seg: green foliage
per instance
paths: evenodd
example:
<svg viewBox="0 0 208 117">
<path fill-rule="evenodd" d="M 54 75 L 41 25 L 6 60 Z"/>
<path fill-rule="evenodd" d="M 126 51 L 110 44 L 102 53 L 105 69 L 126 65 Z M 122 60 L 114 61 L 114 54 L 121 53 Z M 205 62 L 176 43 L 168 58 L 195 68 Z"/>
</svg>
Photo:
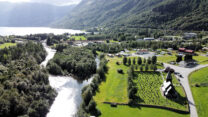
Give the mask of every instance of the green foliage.
<svg viewBox="0 0 208 117">
<path fill-rule="evenodd" d="M 128 61 L 128 65 L 131 65 L 131 58 L 129 58 Z"/>
<path fill-rule="evenodd" d="M 37 43 L 37 44 L 30 42 L 24 44 L 19 44 L 15 47 L 7 49 L 0 50 L 1 55 L 4 55 L 4 57 L 0 58 L 1 64 L 0 72 L 3 72 L 0 75 L 0 116 L 5 117 L 15 117 L 19 116 L 24 117 L 45 117 L 56 96 L 56 92 L 51 88 L 49 84 L 47 72 L 45 69 L 41 69 L 38 63 L 42 62 L 45 58 L 46 53 L 44 49 L 41 44 Z M 7 58 L 8 60 L 4 59 Z"/>
<path fill-rule="evenodd" d="M 142 60 L 141 57 L 138 57 L 137 64 L 140 65 L 142 64 Z"/>
<path fill-rule="evenodd" d="M 207 76 L 208 67 L 202 69 L 192 73 L 189 78 L 190 83 L 192 92 L 196 106 L 199 117 L 206 117 L 208 114 L 207 110 L 208 104 L 206 102 L 208 101 L 206 101 L 208 97 L 207 91 L 208 89 L 208 74 Z M 198 87 L 194 86 L 197 84 L 200 86 Z"/>
<path fill-rule="evenodd" d="M 152 63 L 155 64 L 157 63 L 157 56 L 153 56 L 152 59 Z"/>
<path fill-rule="evenodd" d="M 124 57 L 123 60 L 123 64 L 126 65 L 127 61 L 127 57 Z"/>
<path fill-rule="evenodd" d="M 107 71 L 108 70 L 106 64 L 107 64 L 107 60 L 105 58 L 104 54 L 102 54 L 98 57 L 100 58 L 100 63 L 99 68 L 97 72 L 97 74 L 95 74 L 93 80 L 91 84 L 87 86 L 82 89 L 82 97 L 83 101 L 82 105 L 79 109 L 76 115 L 79 117 L 83 117 L 88 116 L 88 114 L 97 116 L 101 115 L 101 113 L 96 107 L 96 103 L 93 98 L 93 97 L 96 93 L 97 89 L 98 91 L 98 86 L 101 82 L 105 80 L 105 74 Z"/>
<path fill-rule="evenodd" d="M 183 57 L 181 56 L 177 56 L 176 62 L 178 62 L 178 63 L 182 61 L 183 59 Z"/>
<path fill-rule="evenodd" d="M 61 49 L 63 51 L 58 51 L 53 59 L 48 63 L 47 68 L 51 74 L 58 75 L 65 75 L 72 74 L 78 77 L 78 79 L 83 80 L 90 77 L 90 76 L 96 72 L 96 64 L 94 54 L 90 50 L 83 48 L 73 47 L 67 46 L 69 47 L 63 47 L 65 48 Z M 64 70 L 64 74 L 63 72 Z"/>
<path fill-rule="evenodd" d="M 138 0 L 132 0 L 124 1 L 126 0 L 114 1 L 109 0 L 101 1 L 97 1 L 93 0 L 89 6 L 88 1 L 84 1 L 80 3 L 76 11 L 69 14 L 69 15 L 58 22 L 56 22 L 56 26 L 67 28 L 83 29 L 92 27 L 103 26 L 107 27 L 109 29 L 114 29 L 119 31 L 122 30 L 127 30 L 131 32 L 137 32 L 139 28 L 143 28 L 170 29 L 195 30 L 208 30 L 207 25 L 208 27 L 208 23 L 207 16 L 208 12 L 207 1 L 205 0 Z M 121 40 L 125 40 L 124 35 L 118 38 Z M 147 29 L 146 37 L 150 36 Z M 153 37 L 157 37 L 159 34 L 155 33 Z"/>
</svg>

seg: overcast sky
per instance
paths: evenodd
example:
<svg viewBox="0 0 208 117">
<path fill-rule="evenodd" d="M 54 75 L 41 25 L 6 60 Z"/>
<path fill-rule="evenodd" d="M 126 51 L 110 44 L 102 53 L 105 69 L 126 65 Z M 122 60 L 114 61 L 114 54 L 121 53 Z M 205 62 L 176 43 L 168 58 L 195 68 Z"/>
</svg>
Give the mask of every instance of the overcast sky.
<svg viewBox="0 0 208 117">
<path fill-rule="evenodd" d="M 47 3 L 57 5 L 68 5 L 73 4 L 77 4 L 82 0 L 0 0 L 0 1 L 4 1 L 16 3 L 25 2 L 32 2 Z"/>
</svg>

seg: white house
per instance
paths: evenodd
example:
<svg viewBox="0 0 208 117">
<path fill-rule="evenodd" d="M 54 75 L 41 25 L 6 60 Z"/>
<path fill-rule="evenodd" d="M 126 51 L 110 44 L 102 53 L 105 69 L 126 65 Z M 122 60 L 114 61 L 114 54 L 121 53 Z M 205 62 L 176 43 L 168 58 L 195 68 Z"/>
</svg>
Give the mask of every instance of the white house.
<svg viewBox="0 0 208 117">
<path fill-rule="evenodd" d="M 154 38 L 150 37 L 146 38 L 144 38 L 144 41 L 151 41 L 156 40 Z"/>
</svg>

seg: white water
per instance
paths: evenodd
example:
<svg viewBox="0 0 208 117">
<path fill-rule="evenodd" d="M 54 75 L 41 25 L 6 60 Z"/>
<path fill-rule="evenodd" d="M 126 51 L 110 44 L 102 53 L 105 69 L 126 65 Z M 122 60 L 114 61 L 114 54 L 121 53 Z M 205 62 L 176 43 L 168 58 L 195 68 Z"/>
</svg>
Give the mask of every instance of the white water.
<svg viewBox="0 0 208 117">
<path fill-rule="evenodd" d="M 85 81 L 82 83 L 80 83 L 76 80 L 71 77 L 53 76 L 50 75 L 49 78 L 50 84 L 58 93 L 58 94 L 50 109 L 50 111 L 47 115 L 47 117 L 73 117 L 76 113 L 78 108 L 82 101 L 81 92 L 82 88 L 87 85 L 91 83 L 92 79 L 92 78 L 87 81 Z M 56 51 L 50 48 L 44 43 L 43 44 L 43 45 L 46 50 L 48 54 L 45 61 L 40 65 L 43 65 L 45 67 L 47 64 L 49 60 L 53 58 L 56 52 Z M 99 61 L 100 60 L 96 59 L 97 63 L 99 63 Z"/>
<path fill-rule="evenodd" d="M 80 33 L 84 33 L 84 32 L 79 30 L 63 29 L 50 28 L 46 27 L 0 27 L 0 34 L 1 36 L 16 35 L 20 35 L 20 36 L 32 34 L 48 33 L 53 33 L 57 35 L 58 34 L 68 33 L 73 34 Z"/>
</svg>

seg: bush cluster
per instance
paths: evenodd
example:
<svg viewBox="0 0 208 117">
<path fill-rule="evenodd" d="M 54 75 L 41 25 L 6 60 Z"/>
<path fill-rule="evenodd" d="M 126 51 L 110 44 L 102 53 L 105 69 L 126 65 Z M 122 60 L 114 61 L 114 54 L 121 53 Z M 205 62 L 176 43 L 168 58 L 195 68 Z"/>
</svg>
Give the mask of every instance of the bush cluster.
<svg viewBox="0 0 208 117">
<path fill-rule="evenodd" d="M 85 79 L 90 77 L 92 74 L 96 73 L 96 64 L 94 54 L 90 50 L 83 48 L 67 46 L 68 47 L 62 46 L 57 46 L 58 50 L 55 56 L 52 60 L 50 60 L 47 66 L 47 68 L 50 74 L 57 75 L 65 75 L 72 74 L 78 78 L 80 80 L 85 80 Z"/>
</svg>

